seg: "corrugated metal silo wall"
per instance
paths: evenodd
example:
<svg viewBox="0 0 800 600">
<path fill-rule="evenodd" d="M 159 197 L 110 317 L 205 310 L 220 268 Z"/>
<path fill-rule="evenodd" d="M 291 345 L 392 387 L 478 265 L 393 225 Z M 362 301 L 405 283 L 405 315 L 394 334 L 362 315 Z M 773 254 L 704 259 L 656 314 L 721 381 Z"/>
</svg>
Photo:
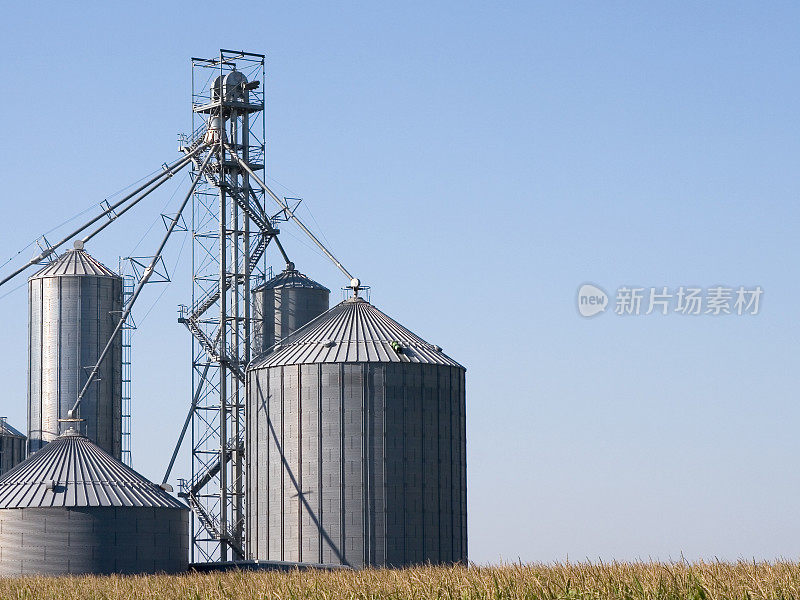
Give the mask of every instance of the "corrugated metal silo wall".
<svg viewBox="0 0 800 600">
<path fill-rule="evenodd" d="M 29 451 L 35 451 L 59 434 L 59 419 L 67 416 L 98 357 L 110 338 L 122 311 L 122 280 L 117 278 L 85 276 L 60 276 L 31 279 L 29 283 L 29 356 L 28 425 Z M 90 386 L 80 405 L 81 432 L 117 459 L 121 457 L 121 409 L 122 337 L 120 332 L 98 375 L 98 380 Z"/>
<path fill-rule="evenodd" d="M 26 446 L 26 440 L 20 437 L 4 435 L 0 437 L 0 475 L 9 471 L 26 457 L 25 444 Z"/>
<path fill-rule="evenodd" d="M 317 364 L 280 367 L 251 371 L 248 375 L 248 410 L 247 533 L 248 555 L 252 559 L 314 562 L 355 566 L 448 563 L 467 559 L 466 496 L 465 372 L 462 368 L 404 363 L 364 363 L 360 364 Z"/>
<path fill-rule="evenodd" d="M 277 288 L 261 288 L 253 291 L 254 317 L 254 336 L 257 353 L 263 352 L 294 331 L 328 310 L 330 293 L 327 289 L 296 287 L 281 287 Z"/>
<path fill-rule="evenodd" d="M 0 510 L 0 576 L 39 575 L 184 572 L 188 569 L 189 529 L 188 509 L 128 507 L 122 508 L 108 507 L 30 508 Z"/>
</svg>

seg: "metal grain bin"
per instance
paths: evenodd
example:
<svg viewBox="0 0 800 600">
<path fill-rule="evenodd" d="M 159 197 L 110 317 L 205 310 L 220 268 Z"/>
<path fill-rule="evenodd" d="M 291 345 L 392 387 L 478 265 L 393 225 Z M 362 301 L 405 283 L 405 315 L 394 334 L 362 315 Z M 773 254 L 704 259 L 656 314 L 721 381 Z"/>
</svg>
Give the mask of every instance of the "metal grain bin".
<svg viewBox="0 0 800 600">
<path fill-rule="evenodd" d="M 159 487 L 117 460 L 71 428 L 0 479 L 0 576 L 40 575 L 183 572 L 188 568 L 189 531 L 189 509 Z"/>
<path fill-rule="evenodd" d="M 266 351 L 279 341 L 329 309 L 330 290 L 296 270 L 291 263 L 285 270 L 262 285 L 253 290 L 254 332 L 255 355 Z"/>
<path fill-rule="evenodd" d="M 26 454 L 25 446 L 26 442 L 26 436 L 7 423 L 6 417 L 0 417 L 0 475 L 9 471 L 24 459 Z"/>
<path fill-rule="evenodd" d="M 342 302 L 283 341 L 272 352 L 254 361 L 247 373 L 247 555 L 254 559 L 362 566 L 457 562 L 467 559 L 465 420 L 465 368 L 359 297 Z"/>
<path fill-rule="evenodd" d="M 29 278 L 29 349 L 28 424 L 29 452 L 34 452 L 59 435 L 59 419 L 66 418 L 97 359 L 110 338 L 122 311 L 122 278 L 83 251 L 82 243 L 76 242 L 76 247 Z M 79 408 L 79 417 L 85 420 L 80 431 L 116 458 L 121 458 L 122 337 L 119 333 L 94 382 L 85 395 Z"/>
</svg>

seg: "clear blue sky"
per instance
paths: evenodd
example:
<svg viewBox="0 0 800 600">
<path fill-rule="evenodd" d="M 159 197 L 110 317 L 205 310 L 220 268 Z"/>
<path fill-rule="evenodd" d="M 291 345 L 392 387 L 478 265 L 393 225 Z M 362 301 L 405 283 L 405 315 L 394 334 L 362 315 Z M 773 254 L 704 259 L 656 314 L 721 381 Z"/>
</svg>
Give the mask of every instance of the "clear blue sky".
<svg viewBox="0 0 800 600">
<path fill-rule="evenodd" d="M 374 304 L 468 366 L 469 553 L 475 561 L 663 558 L 800 557 L 798 351 L 798 157 L 800 153 L 800 9 L 793 3 L 496 2 L 252 3 L 255 9 L 227 14 L 218 3 L 100 3 L 18 3 L 6 7 L 0 30 L 3 129 L 1 261 L 11 256 L 37 236 L 177 156 L 176 134 L 190 126 L 190 56 L 212 56 L 221 46 L 267 53 L 268 172 L 279 191 L 302 197 L 332 248 L 371 287 Z M 188 337 L 176 320 L 176 305 L 189 297 L 188 244 L 178 262 L 181 237 L 168 248 L 167 263 L 179 266 L 158 305 L 144 318 L 161 289 L 151 285 L 139 304 L 134 352 L 134 463 L 146 476 L 160 478 L 189 401 Z M 574 303 L 577 287 L 590 280 L 613 292 L 618 286 L 762 285 L 762 314 L 749 317 L 579 317 Z M 19 429 L 25 427 L 26 295 L 24 287 L 0 299 L 2 410 Z M 181 183 L 176 181 L 87 249 L 110 266 L 131 252 Z M 335 269 L 303 244 L 297 231 L 285 226 L 284 241 L 301 269 L 335 290 L 344 283 Z M 135 253 L 150 254 L 162 227 L 159 221 Z"/>
</svg>

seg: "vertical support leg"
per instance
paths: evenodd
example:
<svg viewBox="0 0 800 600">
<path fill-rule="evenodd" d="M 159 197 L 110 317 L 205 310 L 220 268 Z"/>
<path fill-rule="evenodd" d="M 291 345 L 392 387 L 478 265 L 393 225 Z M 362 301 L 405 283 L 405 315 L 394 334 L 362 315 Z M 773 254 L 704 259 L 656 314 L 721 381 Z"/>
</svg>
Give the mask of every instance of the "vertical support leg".
<svg viewBox="0 0 800 600">
<path fill-rule="evenodd" d="M 227 514 L 228 516 L 227 443 L 228 400 L 227 396 L 228 380 L 228 368 L 220 362 L 219 391 L 220 398 L 219 407 L 219 423 L 220 433 L 219 440 L 220 478 L 219 495 L 220 509 L 219 528 L 222 535 L 220 542 L 220 561 L 228 561 L 228 546 L 225 535 L 228 531 Z M 220 186 L 219 191 L 220 257 L 220 276 L 219 280 L 220 300 L 220 349 L 225 353 L 228 343 L 227 327 L 228 323 L 227 314 L 227 294 L 225 290 L 226 279 L 228 275 L 227 256 L 227 211 L 226 194 L 224 188 Z M 220 141 L 219 154 L 220 181 L 224 182 L 227 177 L 224 166 L 225 151 Z"/>
</svg>

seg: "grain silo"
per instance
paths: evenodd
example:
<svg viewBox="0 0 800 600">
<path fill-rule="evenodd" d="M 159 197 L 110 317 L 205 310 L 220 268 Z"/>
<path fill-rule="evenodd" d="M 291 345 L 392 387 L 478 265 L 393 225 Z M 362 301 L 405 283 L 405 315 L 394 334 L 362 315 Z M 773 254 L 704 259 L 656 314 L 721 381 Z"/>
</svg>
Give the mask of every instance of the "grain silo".
<svg viewBox="0 0 800 600">
<path fill-rule="evenodd" d="M 286 269 L 260 286 L 253 290 L 254 332 L 255 354 L 259 354 L 270 348 L 276 343 L 329 309 L 330 290 L 294 269 L 294 265 L 290 262 Z"/>
<path fill-rule="evenodd" d="M 9 471 L 24 459 L 26 454 L 25 446 L 26 438 L 24 434 L 17 430 L 8 423 L 5 417 L 0 417 L 0 475 Z"/>
<path fill-rule="evenodd" d="M 29 354 L 28 421 L 29 452 L 34 452 L 59 435 L 59 420 L 67 417 L 101 352 L 109 340 L 122 312 L 122 278 L 86 253 L 81 242 L 76 242 L 73 248 L 29 278 Z M 81 403 L 78 416 L 84 420 L 80 431 L 118 460 L 121 455 L 122 338 L 119 334 L 98 374 L 97 380 L 89 387 Z"/>
<path fill-rule="evenodd" d="M 247 377 L 247 555 L 253 559 L 365 566 L 455 562 L 467 559 L 465 421 L 465 369 L 434 345 L 428 343 L 357 296 L 339 304 L 286 339 L 251 365 Z"/>
<path fill-rule="evenodd" d="M 156 485 L 117 460 L 71 428 L 0 479 L 0 576 L 39 575 L 183 572 L 188 568 L 189 509 Z"/>
</svg>

